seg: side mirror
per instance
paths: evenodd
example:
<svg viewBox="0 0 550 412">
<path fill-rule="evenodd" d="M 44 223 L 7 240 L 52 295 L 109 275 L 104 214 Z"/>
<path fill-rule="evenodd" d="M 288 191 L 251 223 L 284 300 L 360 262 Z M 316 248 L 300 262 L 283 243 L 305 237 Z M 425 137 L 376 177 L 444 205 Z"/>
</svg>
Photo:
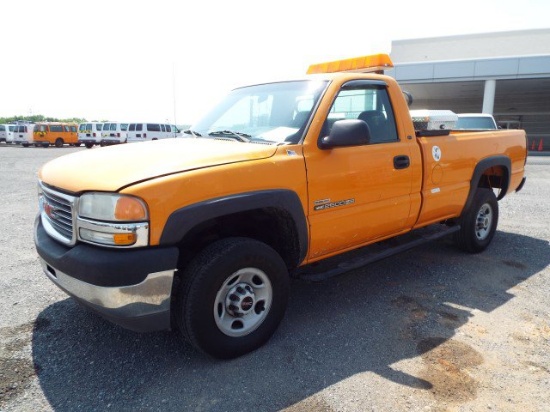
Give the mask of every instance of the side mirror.
<svg viewBox="0 0 550 412">
<path fill-rule="evenodd" d="M 321 137 L 318 142 L 318 147 L 323 150 L 330 149 L 337 147 L 342 147 L 357 146 L 369 144 L 370 140 L 370 131 L 367 123 L 362 120 L 356 119 L 337 120 L 332 127 L 329 136 Z"/>
<path fill-rule="evenodd" d="M 413 101 L 413 97 L 411 93 L 407 91 L 403 90 L 402 89 L 402 93 L 403 93 L 409 107 L 412 105 Z"/>
</svg>

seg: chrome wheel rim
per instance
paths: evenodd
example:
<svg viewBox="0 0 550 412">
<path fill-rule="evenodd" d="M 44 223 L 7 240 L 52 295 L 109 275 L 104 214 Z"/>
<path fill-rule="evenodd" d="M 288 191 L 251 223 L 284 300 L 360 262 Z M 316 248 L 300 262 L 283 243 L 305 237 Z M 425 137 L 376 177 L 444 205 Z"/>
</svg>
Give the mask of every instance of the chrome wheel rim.
<svg viewBox="0 0 550 412">
<path fill-rule="evenodd" d="M 489 235 L 492 226 L 493 216 L 493 210 L 489 204 L 484 204 L 480 209 L 476 218 L 475 233 L 477 240 L 485 240 Z"/>
<path fill-rule="evenodd" d="M 239 337 L 247 335 L 257 329 L 266 318 L 271 306 L 273 298 L 273 292 L 271 283 L 267 275 L 262 270 L 255 268 L 243 268 L 226 278 L 216 295 L 213 310 L 216 324 L 221 332 L 228 336 Z"/>
</svg>

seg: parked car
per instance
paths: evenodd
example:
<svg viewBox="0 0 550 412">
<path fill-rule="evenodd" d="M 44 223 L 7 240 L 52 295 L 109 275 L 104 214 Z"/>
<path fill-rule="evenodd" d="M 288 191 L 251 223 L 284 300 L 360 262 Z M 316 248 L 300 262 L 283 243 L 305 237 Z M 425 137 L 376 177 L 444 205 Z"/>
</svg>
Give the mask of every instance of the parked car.
<svg viewBox="0 0 550 412">
<path fill-rule="evenodd" d="M 85 123 L 80 123 L 78 130 L 78 144 L 84 144 L 87 148 L 91 148 L 95 145 L 99 145 L 102 137 L 101 135 L 103 123 L 97 122 L 89 122 Z"/>
<path fill-rule="evenodd" d="M 35 124 L 33 123 L 19 123 L 15 125 L 14 131 L 13 142 L 24 147 L 28 147 L 33 144 L 33 135 Z"/>
<path fill-rule="evenodd" d="M 35 126 L 33 136 L 33 144 L 38 147 L 39 146 L 48 147 L 51 145 L 55 145 L 55 147 L 63 147 L 64 144 L 68 144 L 72 146 L 81 146 L 78 142 L 77 123 L 51 122 L 46 122 L 44 123 L 37 123 Z"/>
<path fill-rule="evenodd" d="M 181 136 L 181 132 L 176 125 L 157 123 L 129 123 L 127 142 L 135 142 L 156 140 L 168 138 L 172 138 Z"/>
<path fill-rule="evenodd" d="M 104 123 L 102 128 L 100 145 L 103 146 L 115 144 L 126 143 L 128 135 L 128 131 L 129 123 L 106 122 L 108 123 Z"/>
<path fill-rule="evenodd" d="M 494 118 L 491 114 L 479 113 L 463 113 L 461 114 L 457 114 L 458 118 L 456 125 L 454 130 L 494 130 L 498 129 L 497 124 Z"/>
<path fill-rule="evenodd" d="M 8 144 L 13 143 L 13 136 L 16 124 L 0 124 L 0 142 L 4 142 Z"/>
</svg>

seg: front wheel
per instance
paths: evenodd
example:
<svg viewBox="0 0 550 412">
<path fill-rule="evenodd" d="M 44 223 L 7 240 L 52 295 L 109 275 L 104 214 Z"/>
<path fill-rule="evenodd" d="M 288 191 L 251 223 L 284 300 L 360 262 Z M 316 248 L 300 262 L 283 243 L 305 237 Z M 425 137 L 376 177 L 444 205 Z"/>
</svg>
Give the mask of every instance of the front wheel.
<svg viewBox="0 0 550 412">
<path fill-rule="evenodd" d="M 63 147 L 64 143 L 63 139 L 61 138 L 57 138 L 55 141 L 55 147 L 59 148 L 62 147 Z"/>
<path fill-rule="evenodd" d="M 85 147 L 89 149 L 90 149 L 95 145 L 92 143 L 85 143 Z"/>
<path fill-rule="evenodd" d="M 461 227 L 459 231 L 455 233 L 454 239 L 458 246 L 463 250 L 472 253 L 477 253 L 482 251 L 488 247 L 495 233 L 497 227 L 499 214 L 498 206 L 498 202 L 494 193 L 491 189 L 483 188 L 478 188 L 474 196 L 471 206 L 458 221 Z"/>
<path fill-rule="evenodd" d="M 180 332 L 194 347 L 216 358 L 227 359 L 238 357 L 259 348 L 270 338 L 277 328 L 284 315 L 288 299 L 289 277 L 285 263 L 276 251 L 264 243 L 249 238 L 228 238 L 213 243 L 200 252 L 184 270 L 176 305 L 176 321 Z"/>
</svg>

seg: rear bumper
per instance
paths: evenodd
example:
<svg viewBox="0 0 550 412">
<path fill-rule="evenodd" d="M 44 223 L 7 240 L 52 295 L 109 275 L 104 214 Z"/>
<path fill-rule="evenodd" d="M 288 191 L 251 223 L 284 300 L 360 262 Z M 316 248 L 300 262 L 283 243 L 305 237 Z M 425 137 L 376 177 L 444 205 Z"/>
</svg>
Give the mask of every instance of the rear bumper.
<svg viewBox="0 0 550 412">
<path fill-rule="evenodd" d="M 173 280 L 177 265 L 178 253 L 177 248 L 148 248 L 132 250 L 115 250 L 98 248 L 83 244 L 70 248 L 63 246 L 48 236 L 43 228 L 39 217 L 35 223 L 35 244 L 43 270 L 47 277 L 61 289 L 81 303 L 114 323 L 131 330 L 142 332 L 170 329 L 170 311 Z"/>
<path fill-rule="evenodd" d="M 111 145 L 124 143 L 124 141 L 120 139 L 112 138 L 103 138 L 100 144 Z"/>
<path fill-rule="evenodd" d="M 101 141 L 93 138 L 88 138 L 90 139 L 83 138 L 85 139 L 78 139 L 78 143 L 83 144 L 91 144 L 98 145 L 100 142 Z"/>
</svg>

